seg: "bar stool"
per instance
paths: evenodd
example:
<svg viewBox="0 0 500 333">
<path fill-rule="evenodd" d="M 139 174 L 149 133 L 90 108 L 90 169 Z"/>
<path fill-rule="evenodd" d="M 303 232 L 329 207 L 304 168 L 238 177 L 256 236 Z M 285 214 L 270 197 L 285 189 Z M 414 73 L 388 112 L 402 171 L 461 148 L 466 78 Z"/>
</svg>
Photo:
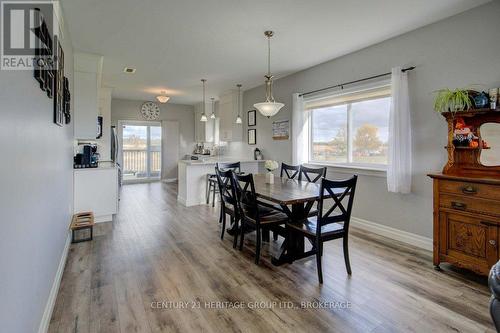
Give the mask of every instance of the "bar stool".
<svg viewBox="0 0 500 333">
<path fill-rule="evenodd" d="M 206 183 L 206 203 L 209 204 L 210 202 L 210 196 L 212 193 L 212 207 L 216 206 L 215 205 L 215 194 L 219 192 L 217 180 L 217 178 L 215 174 L 207 174 Z"/>
</svg>

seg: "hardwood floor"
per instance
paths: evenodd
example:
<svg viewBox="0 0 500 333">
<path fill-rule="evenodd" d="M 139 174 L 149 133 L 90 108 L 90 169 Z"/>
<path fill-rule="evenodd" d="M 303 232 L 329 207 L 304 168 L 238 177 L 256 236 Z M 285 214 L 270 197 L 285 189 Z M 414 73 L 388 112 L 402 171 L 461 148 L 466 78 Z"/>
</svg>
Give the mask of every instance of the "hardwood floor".
<svg viewBox="0 0 500 333">
<path fill-rule="evenodd" d="M 253 244 L 241 252 L 232 248 L 232 237 L 228 235 L 221 242 L 217 210 L 210 206 L 184 207 L 176 202 L 176 185 L 153 183 L 123 186 L 119 215 L 113 223 L 104 223 L 97 226 L 94 241 L 72 245 L 48 332 L 279 332 L 294 331 L 327 332 L 495 332 L 488 311 L 489 293 L 485 279 L 444 266 L 444 272 L 433 271 L 431 253 L 355 229 L 351 231 L 350 250 L 353 275 L 348 277 L 344 266 L 341 241 L 325 243 L 323 262 L 324 285 L 318 285 L 314 257 L 277 267 L 270 264 L 270 251 L 277 251 L 281 241 L 264 243 L 260 267 L 253 264 Z M 246 308 L 224 308 L 208 302 L 229 302 L 218 305 L 243 304 Z M 246 239 L 246 245 L 255 242 L 250 234 Z"/>
</svg>

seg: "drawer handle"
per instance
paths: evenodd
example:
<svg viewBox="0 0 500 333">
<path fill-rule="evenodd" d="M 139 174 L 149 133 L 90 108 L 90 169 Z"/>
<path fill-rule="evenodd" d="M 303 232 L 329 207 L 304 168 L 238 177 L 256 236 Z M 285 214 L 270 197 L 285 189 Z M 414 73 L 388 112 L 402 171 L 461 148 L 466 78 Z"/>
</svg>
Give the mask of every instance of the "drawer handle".
<svg viewBox="0 0 500 333">
<path fill-rule="evenodd" d="M 461 210 L 465 210 L 466 208 L 466 204 L 458 202 L 453 202 L 455 201 L 451 202 L 451 207 L 455 209 Z"/>
<path fill-rule="evenodd" d="M 477 189 L 469 185 L 470 186 L 466 186 L 462 187 L 462 192 L 465 194 L 475 194 L 477 193 Z"/>
</svg>

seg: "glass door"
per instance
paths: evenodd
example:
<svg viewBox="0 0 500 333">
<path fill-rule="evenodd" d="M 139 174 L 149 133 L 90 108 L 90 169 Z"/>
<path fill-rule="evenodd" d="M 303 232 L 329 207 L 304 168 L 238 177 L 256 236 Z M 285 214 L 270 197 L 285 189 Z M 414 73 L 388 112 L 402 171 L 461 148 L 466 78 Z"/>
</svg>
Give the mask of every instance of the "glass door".
<svg viewBox="0 0 500 333">
<path fill-rule="evenodd" d="M 142 122 L 121 122 L 122 138 L 122 152 L 123 182 L 137 182 L 160 179 L 161 175 L 161 125 L 158 123 Z"/>
</svg>

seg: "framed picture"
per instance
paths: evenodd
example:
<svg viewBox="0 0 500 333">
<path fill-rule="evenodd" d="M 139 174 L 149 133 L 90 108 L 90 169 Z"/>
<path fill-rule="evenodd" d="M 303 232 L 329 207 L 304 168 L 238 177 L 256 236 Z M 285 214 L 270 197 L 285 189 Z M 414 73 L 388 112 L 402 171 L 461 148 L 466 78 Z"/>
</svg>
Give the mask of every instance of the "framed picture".
<svg viewBox="0 0 500 333">
<path fill-rule="evenodd" d="M 289 138 L 290 127 L 289 120 L 282 120 L 280 121 L 274 121 L 272 124 L 272 136 L 273 140 L 288 140 Z"/>
<path fill-rule="evenodd" d="M 248 129 L 248 144 L 251 145 L 255 145 L 256 143 L 256 129 Z"/>
<path fill-rule="evenodd" d="M 248 112 L 248 126 L 256 126 L 256 110 L 251 110 L 249 111 Z"/>
</svg>

